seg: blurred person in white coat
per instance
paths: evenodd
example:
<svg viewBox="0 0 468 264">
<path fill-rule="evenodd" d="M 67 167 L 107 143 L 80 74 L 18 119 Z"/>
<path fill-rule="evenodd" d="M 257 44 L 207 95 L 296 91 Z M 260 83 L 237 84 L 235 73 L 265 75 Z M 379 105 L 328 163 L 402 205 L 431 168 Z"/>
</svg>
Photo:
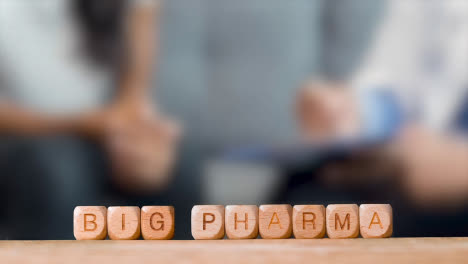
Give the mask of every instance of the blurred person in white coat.
<svg viewBox="0 0 468 264">
<path fill-rule="evenodd" d="M 377 148 L 371 151 L 373 158 L 382 159 L 384 164 L 398 164 L 399 173 L 393 174 L 404 194 L 416 205 L 424 207 L 451 207 L 463 204 L 468 196 L 468 31 L 468 2 L 459 0 L 434 1 L 428 0 L 390 0 L 388 4 L 386 16 L 376 34 L 374 42 L 355 74 L 349 80 L 340 82 L 324 81 L 311 81 L 305 84 L 298 96 L 297 111 L 300 125 L 307 140 L 322 143 L 352 140 L 372 140 L 382 142 Z M 380 162 L 368 162 L 352 170 L 347 163 L 333 165 L 324 171 L 324 180 L 329 183 L 346 184 L 366 184 L 371 170 Z"/>
</svg>

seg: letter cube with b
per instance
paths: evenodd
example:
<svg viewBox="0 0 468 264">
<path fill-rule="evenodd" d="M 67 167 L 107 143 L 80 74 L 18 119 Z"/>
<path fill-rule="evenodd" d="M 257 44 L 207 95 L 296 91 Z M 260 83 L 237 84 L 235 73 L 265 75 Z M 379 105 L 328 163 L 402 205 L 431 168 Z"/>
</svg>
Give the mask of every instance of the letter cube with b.
<svg viewBox="0 0 468 264">
<path fill-rule="evenodd" d="M 225 210 L 224 206 L 220 205 L 197 205 L 192 208 L 191 217 L 191 221 L 192 235 L 195 239 L 199 240 L 206 239 L 220 239 L 224 238 L 224 222 Z"/>
<path fill-rule="evenodd" d="M 174 206 L 144 206 L 141 210 L 141 231 L 142 235 L 145 240 L 168 240 L 173 238 L 175 226 L 174 221 Z"/>
<path fill-rule="evenodd" d="M 338 204 L 334 205 L 328 205 L 326 209 L 326 223 L 327 233 L 329 238 L 355 238 L 359 236 L 359 207 L 355 204 Z"/>
<path fill-rule="evenodd" d="M 362 237 L 367 238 L 386 238 L 391 236 L 393 231 L 393 223 L 392 208 L 390 204 L 362 204 L 360 207 L 360 229 Z"/>
<path fill-rule="evenodd" d="M 230 239 L 250 239 L 257 238 L 258 234 L 258 207 L 254 205 L 229 205 L 226 207 L 225 218 L 225 226 L 227 237 Z"/>
<path fill-rule="evenodd" d="M 74 235 L 77 240 L 102 240 L 106 238 L 107 234 L 107 211 L 106 207 L 102 206 L 77 206 L 74 210 Z"/>
</svg>

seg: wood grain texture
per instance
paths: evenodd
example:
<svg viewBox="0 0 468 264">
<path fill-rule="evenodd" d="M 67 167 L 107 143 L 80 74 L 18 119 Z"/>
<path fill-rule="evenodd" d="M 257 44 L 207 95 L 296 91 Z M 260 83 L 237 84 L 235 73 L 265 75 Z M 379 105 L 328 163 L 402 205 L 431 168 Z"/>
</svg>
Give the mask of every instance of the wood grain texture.
<svg viewBox="0 0 468 264">
<path fill-rule="evenodd" d="M 108 212 L 107 217 L 108 235 L 110 239 L 115 240 L 132 240 L 140 238 L 140 208 L 136 206 L 116 206 L 114 207 L 109 207 L 107 211 Z"/>
<path fill-rule="evenodd" d="M 259 209 L 259 232 L 262 238 L 267 239 L 282 239 L 291 237 L 292 231 L 292 209 L 291 205 L 287 204 L 281 204 L 277 205 L 261 205 Z"/>
<path fill-rule="evenodd" d="M 101 240 L 106 238 L 107 234 L 107 211 L 106 207 L 102 206 L 77 206 L 74 210 L 74 235 L 77 240 Z"/>
<path fill-rule="evenodd" d="M 257 238 L 258 234 L 259 211 L 257 205 L 227 205 L 225 211 L 225 228 L 226 234 L 229 239 L 250 239 Z"/>
<path fill-rule="evenodd" d="M 225 210 L 224 206 L 220 205 L 197 205 L 192 208 L 191 215 L 191 228 L 192 235 L 195 239 L 199 240 L 208 239 L 220 239 L 224 238 L 225 230 L 224 226 L 225 222 L 224 218 L 225 214 Z"/>
<path fill-rule="evenodd" d="M 141 231 L 142 235 L 145 240 L 163 240 L 172 239 L 174 235 L 175 223 L 174 206 L 143 206 L 141 209 Z"/>
<path fill-rule="evenodd" d="M 327 234 L 329 238 L 355 238 L 359 236 L 359 207 L 355 204 L 337 204 L 333 205 L 328 205 L 326 209 L 326 224 Z"/>
<path fill-rule="evenodd" d="M 360 225 L 360 233 L 363 238 L 386 238 L 391 236 L 393 231 L 393 217 L 392 208 L 390 204 L 362 204 L 359 209 Z"/>
<path fill-rule="evenodd" d="M 175 240 L 155 241 L 147 241 L 143 240 L 135 241 L 0 241 L 0 258 L 2 263 L 15 264 L 29 263 L 42 264 L 79 264 L 88 263 L 111 264 L 135 263 L 142 264 L 165 263 L 179 264 L 186 263 L 201 263 L 206 264 L 223 262 L 223 264 L 240 263 L 309 263 L 320 264 L 324 263 L 375 264 L 388 264 L 425 263 L 429 264 L 444 263 L 465 263 L 468 259 L 468 238 L 389 238 L 387 239 L 347 239 L 343 240 L 325 239 L 246 240 L 180 241 Z"/>
<path fill-rule="evenodd" d="M 300 239 L 304 239 L 323 238 L 326 232 L 325 223 L 325 207 L 322 205 L 295 205 L 293 208 L 293 215 L 292 219 L 293 223 L 293 231 L 294 237 Z"/>
</svg>

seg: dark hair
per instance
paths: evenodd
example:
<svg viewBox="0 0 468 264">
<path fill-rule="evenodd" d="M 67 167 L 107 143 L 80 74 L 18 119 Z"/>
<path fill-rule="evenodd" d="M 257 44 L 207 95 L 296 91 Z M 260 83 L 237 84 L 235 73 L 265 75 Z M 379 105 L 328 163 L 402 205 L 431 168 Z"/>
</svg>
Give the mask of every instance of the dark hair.
<svg viewBox="0 0 468 264">
<path fill-rule="evenodd" d="M 82 46 L 87 55 L 95 62 L 101 65 L 108 66 L 117 66 L 121 64 L 125 56 L 123 33 L 124 21 L 127 4 L 127 0 L 74 0 L 72 8 L 74 14 L 82 33 Z"/>
</svg>

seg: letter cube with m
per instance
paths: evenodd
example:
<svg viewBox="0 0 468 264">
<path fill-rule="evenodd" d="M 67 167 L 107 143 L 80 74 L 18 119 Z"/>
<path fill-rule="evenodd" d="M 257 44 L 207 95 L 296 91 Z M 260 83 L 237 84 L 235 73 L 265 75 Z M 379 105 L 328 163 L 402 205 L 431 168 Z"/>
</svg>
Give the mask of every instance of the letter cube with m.
<svg viewBox="0 0 468 264">
<path fill-rule="evenodd" d="M 337 204 L 333 205 L 328 205 L 326 209 L 326 223 L 327 234 L 329 238 L 355 238 L 359 236 L 359 207 L 355 204 Z"/>
</svg>

